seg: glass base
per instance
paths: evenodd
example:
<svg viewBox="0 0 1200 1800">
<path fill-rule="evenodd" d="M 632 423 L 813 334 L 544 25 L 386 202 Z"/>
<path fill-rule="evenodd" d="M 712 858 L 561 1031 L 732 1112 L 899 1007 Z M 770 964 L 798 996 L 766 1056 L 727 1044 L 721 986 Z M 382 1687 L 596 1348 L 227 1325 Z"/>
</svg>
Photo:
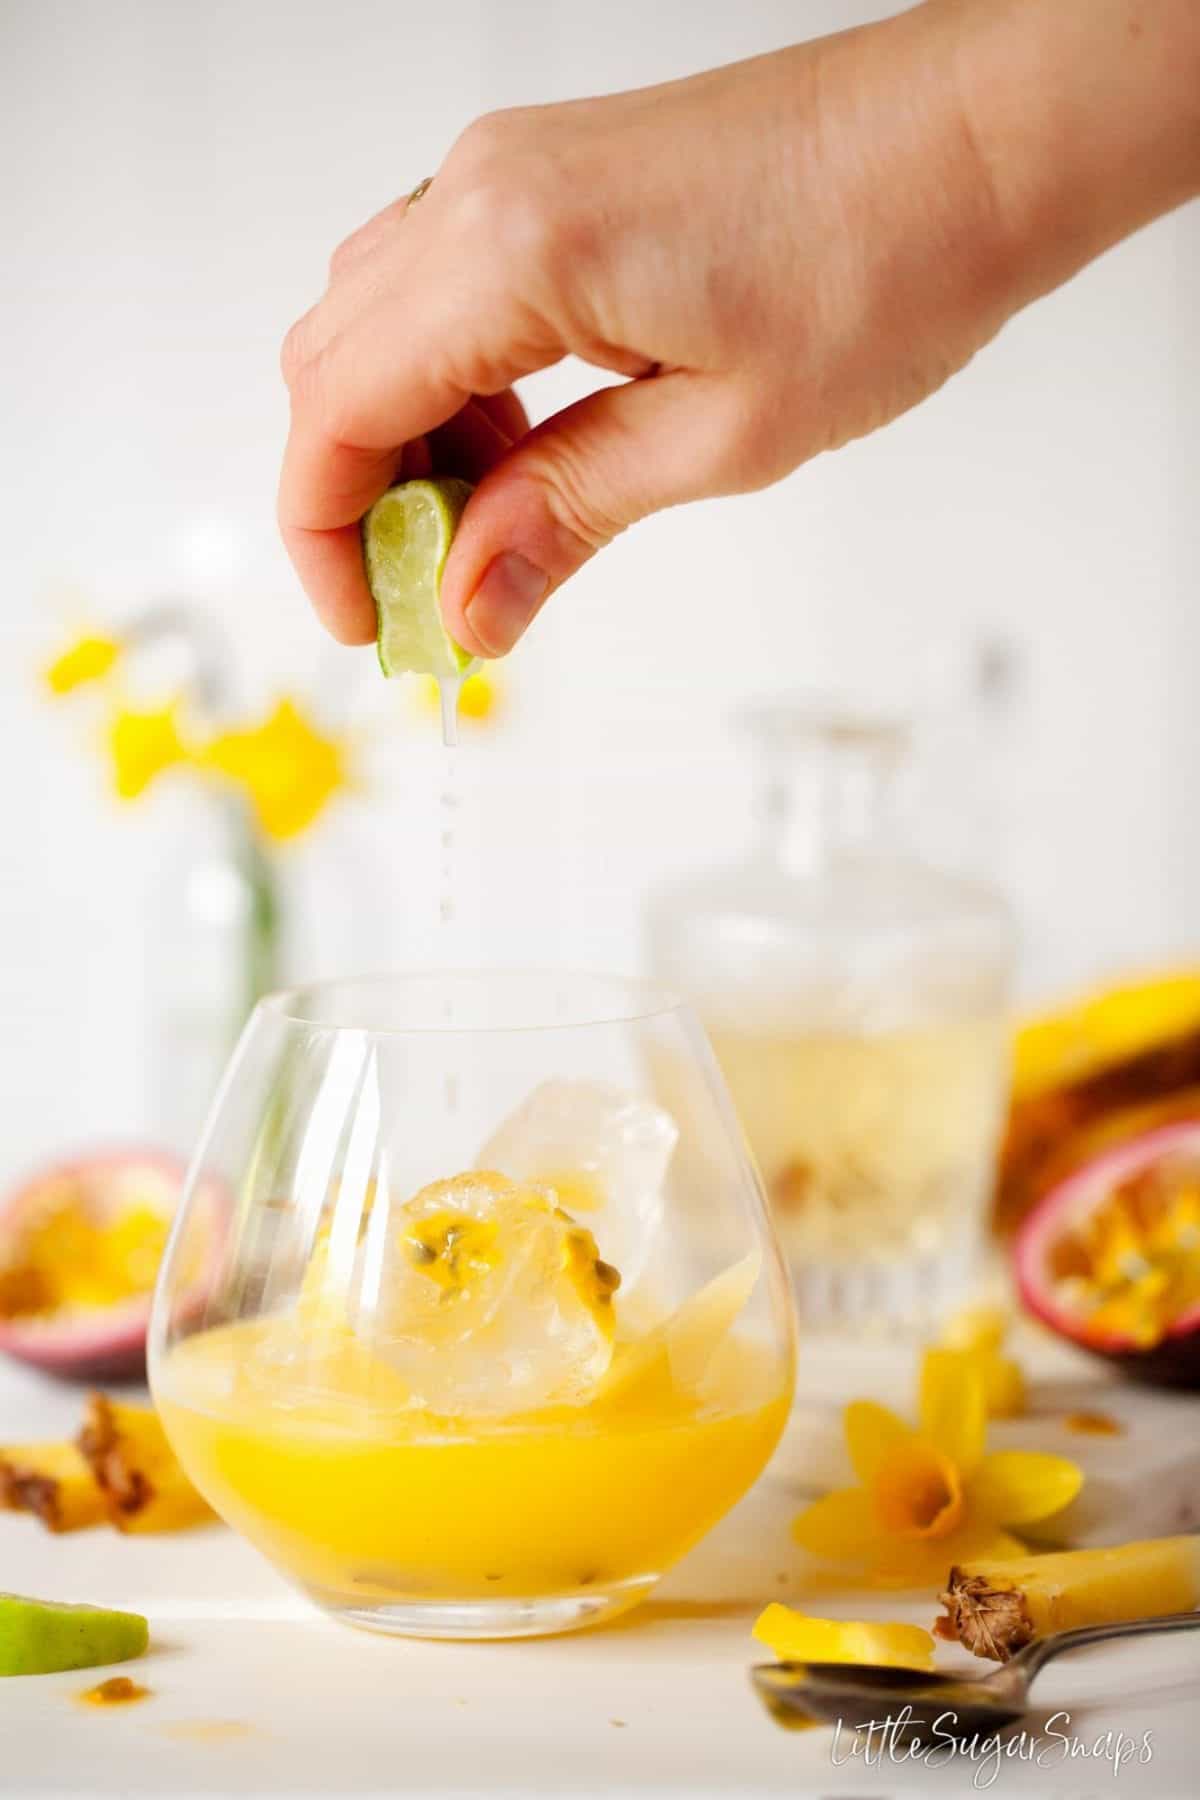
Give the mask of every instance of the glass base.
<svg viewBox="0 0 1200 1800">
<path fill-rule="evenodd" d="M 657 1576 L 629 1580 L 609 1587 L 534 1598 L 514 1597 L 472 1600 L 390 1599 L 386 1601 L 353 1600 L 307 1587 L 305 1591 L 322 1610 L 342 1622 L 386 1635 L 446 1639 L 499 1639 L 547 1635 L 584 1629 L 604 1623 L 638 1604 L 656 1586 Z"/>
</svg>

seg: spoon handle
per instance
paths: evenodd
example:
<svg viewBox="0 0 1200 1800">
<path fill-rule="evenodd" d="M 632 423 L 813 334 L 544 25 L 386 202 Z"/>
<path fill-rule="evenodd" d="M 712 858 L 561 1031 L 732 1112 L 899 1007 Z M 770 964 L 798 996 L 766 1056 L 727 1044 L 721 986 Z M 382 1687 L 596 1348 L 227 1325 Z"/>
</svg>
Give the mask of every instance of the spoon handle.
<svg viewBox="0 0 1200 1800">
<path fill-rule="evenodd" d="M 1107 1640 L 1175 1631 L 1200 1629 L 1200 1611 L 1189 1611 L 1143 1619 L 1065 1630 L 1033 1642 L 1013 1659 L 1013 1664 L 1019 1664 L 1026 1677 L 1030 1678 L 1047 1663 L 1063 1653 Z"/>
</svg>

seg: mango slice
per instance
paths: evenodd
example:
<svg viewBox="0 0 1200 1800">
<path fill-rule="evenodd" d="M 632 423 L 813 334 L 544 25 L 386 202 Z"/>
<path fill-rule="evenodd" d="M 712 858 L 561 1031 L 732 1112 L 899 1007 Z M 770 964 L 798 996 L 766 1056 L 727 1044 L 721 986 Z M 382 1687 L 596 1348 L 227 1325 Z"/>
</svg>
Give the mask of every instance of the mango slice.
<svg viewBox="0 0 1200 1800">
<path fill-rule="evenodd" d="M 84 1605 L 71 1605 L 0 1593 L 0 1676 L 41 1674 L 100 1666 L 140 1656 L 148 1646 L 148 1621 L 141 1615 Z"/>
<path fill-rule="evenodd" d="M 752 1634 L 785 1662 L 861 1663 L 932 1671 L 934 1640 L 929 1631 L 907 1623 L 832 1620 L 810 1617 L 779 1603 L 769 1604 L 755 1623 Z"/>
</svg>

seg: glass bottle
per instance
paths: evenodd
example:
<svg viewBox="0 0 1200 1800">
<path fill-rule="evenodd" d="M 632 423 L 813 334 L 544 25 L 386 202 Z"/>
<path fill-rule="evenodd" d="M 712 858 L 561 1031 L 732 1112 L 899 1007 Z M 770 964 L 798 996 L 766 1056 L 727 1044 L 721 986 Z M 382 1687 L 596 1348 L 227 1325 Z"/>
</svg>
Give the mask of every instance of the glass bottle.
<svg viewBox="0 0 1200 1800">
<path fill-rule="evenodd" d="M 190 1154 L 232 1048 L 255 1002 L 279 984 L 281 905 L 278 871 L 238 797 L 217 792 L 204 792 L 179 798 L 177 825 L 162 857 L 150 904 L 146 940 L 152 1012 L 148 1058 L 153 1126 L 159 1140 L 183 1155 Z"/>
<path fill-rule="evenodd" d="M 895 824 L 894 777 L 908 750 L 909 731 L 901 721 L 850 716 L 833 708 L 780 701 L 741 716 L 758 753 L 761 789 L 758 839 L 745 862 L 663 889 L 647 909 L 653 972 L 690 999 L 706 1025 L 766 1185 L 804 1317 L 827 1324 L 922 1327 L 945 1311 L 971 1279 L 981 1240 L 1007 1086 L 1007 1006 L 1014 937 L 1008 908 L 989 888 L 937 872 L 904 851 Z M 657 1071 L 666 1104 L 672 1104 L 672 1070 Z"/>
</svg>

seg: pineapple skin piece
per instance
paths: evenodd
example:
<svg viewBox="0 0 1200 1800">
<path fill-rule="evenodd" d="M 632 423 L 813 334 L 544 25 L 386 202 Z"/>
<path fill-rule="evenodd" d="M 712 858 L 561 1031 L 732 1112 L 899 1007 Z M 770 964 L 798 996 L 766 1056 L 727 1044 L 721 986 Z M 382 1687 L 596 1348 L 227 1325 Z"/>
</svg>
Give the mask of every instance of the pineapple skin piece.
<svg viewBox="0 0 1200 1800">
<path fill-rule="evenodd" d="M 104 1521 L 108 1515 L 106 1500 L 77 1444 L 66 1440 L 0 1447 L 0 1505 L 2 1509 L 34 1513 L 51 1532 L 60 1533 L 89 1527 Z"/>
<path fill-rule="evenodd" d="M 100 1393 L 89 1394 L 77 1443 L 104 1497 L 106 1514 L 119 1529 L 130 1534 L 167 1532 L 210 1521 L 216 1516 L 189 1481 L 173 1453 L 154 1408 L 112 1402 Z"/>
<path fill-rule="evenodd" d="M 1081 1627 L 1138 1620 L 1200 1607 L 1200 1535 L 1187 1535 L 1094 1549 L 1038 1555 L 1007 1561 L 965 1563 L 952 1568 L 947 1589 L 939 1598 L 947 1610 L 934 1627 L 939 1636 L 959 1641 L 975 1654 L 1005 1662 L 1027 1643 L 1056 1632 Z"/>
</svg>

